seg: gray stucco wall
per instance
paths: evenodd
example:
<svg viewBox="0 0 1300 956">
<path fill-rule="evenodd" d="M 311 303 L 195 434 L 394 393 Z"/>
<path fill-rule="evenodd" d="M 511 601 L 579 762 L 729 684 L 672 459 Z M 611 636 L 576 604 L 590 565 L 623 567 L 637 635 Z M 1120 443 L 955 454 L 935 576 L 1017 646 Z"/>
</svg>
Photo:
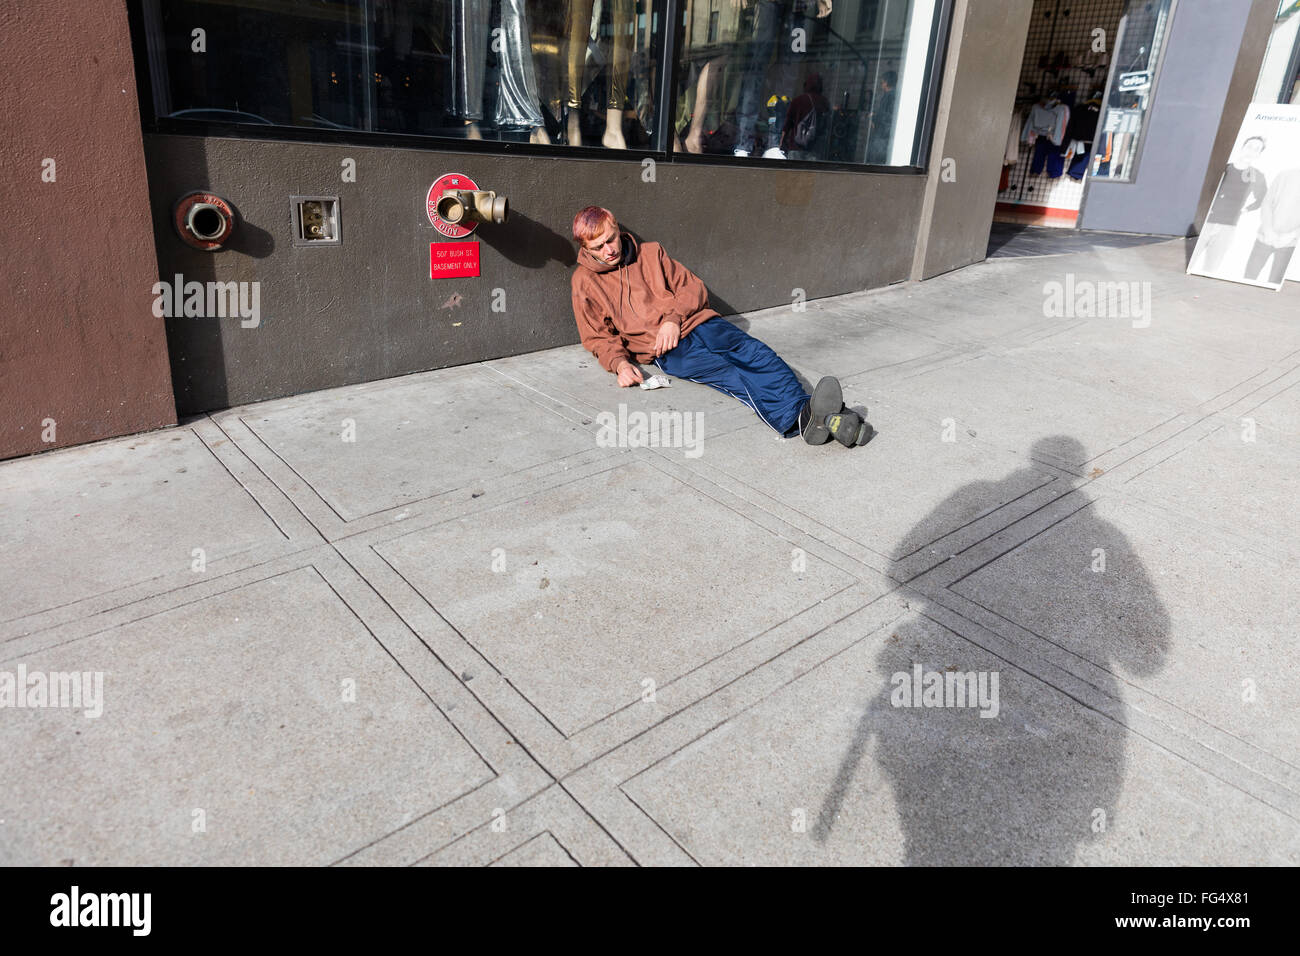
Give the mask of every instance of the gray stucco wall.
<svg viewBox="0 0 1300 956">
<path fill-rule="evenodd" d="M 706 281 L 713 307 L 725 315 L 789 303 L 796 287 L 812 299 L 906 280 L 911 267 L 925 176 L 659 164 L 654 182 L 644 182 L 638 161 L 580 160 L 152 135 L 145 138 L 161 277 L 260 283 L 260 326 L 245 329 L 237 318 L 174 318 L 166 322 L 179 412 L 187 414 L 301 392 L 577 343 L 569 290 L 576 249 L 569 235 L 573 214 L 589 202 L 607 206 L 633 234 L 657 241 Z M 468 173 L 482 187 L 506 193 L 512 206 L 507 224 L 479 226 L 481 277 L 429 279 L 429 244 L 440 237 L 425 215 L 425 194 L 439 174 Z M 177 198 L 196 188 L 209 189 L 235 205 L 238 227 L 229 247 L 213 254 L 192 250 L 177 238 L 168 217 Z M 289 196 L 297 194 L 340 195 L 343 245 L 324 249 L 291 246 Z M 343 158 L 356 160 L 356 183 L 340 182 Z M 504 311 L 492 311 L 495 289 L 504 290 Z M 455 293 L 461 304 L 442 308 Z"/>
<path fill-rule="evenodd" d="M 1274 0 L 1179 0 L 1148 120 L 1149 125 L 1138 161 L 1137 176 L 1133 183 L 1115 183 L 1089 178 L 1080 224 L 1083 228 L 1183 236 L 1193 231 L 1204 180 L 1253 3 L 1270 3 Z"/>
</svg>

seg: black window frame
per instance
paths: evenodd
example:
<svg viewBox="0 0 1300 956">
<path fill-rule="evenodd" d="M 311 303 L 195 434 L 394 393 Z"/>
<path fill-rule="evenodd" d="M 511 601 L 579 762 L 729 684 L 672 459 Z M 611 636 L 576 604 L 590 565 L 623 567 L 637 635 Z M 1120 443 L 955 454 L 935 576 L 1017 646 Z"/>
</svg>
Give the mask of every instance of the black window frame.
<svg viewBox="0 0 1300 956">
<path fill-rule="evenodd" d="M 611 150 L 600 146 L 577 146 L 370 131 L 230 123 L 212 120 L 184 120 L 156 115 L 145 5 L 148 0 L 126 0 L 142 132 L 147 135 L 169 135 L 380 148 L 398 148 L 437 152 L 453 152 L 634 162 L 639 164 L 649 157 L 657 163 L 888 175 L 926 175 L 932 163 L 933 134 L 951 34 L 954 0 L 937 0 L 925 61 L 926 85 L 915 125 L 915 163 L 901 166 L 811 160 L 769 159 L 718 154 L 677 153 L 672 146 L 680 63 L 676 54 L 684 39 L 685 23 L 682 0 L 653 0 L 653 13 L 675 28 L 664 35 L 662 45 L 661 80 L 656 113 L 657 136 L 663 148 Z"/>
</svg>

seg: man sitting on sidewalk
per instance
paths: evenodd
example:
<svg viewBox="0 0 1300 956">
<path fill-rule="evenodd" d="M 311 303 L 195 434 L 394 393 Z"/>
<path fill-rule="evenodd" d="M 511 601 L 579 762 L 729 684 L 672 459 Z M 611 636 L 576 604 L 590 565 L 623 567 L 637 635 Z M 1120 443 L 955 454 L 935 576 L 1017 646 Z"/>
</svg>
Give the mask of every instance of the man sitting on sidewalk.
<svg viewBox="0 0 1300 956">
<path fill-rule="evenodd" d="M 657 242 L 640 243 L 628 233 L 622 233 L 609 210 L 590 205 L 574 216 L 573 235 L 579 246 L 578 263 L 571 280 L 572 303 L 582 343 L 624 388 L 644 381 L 638 364 L 653 361 L 663 373 L 709 385 L 745 403 L 782 437 L 801 435 L 810 444 L 824 444 L 833 437 L 846 446 L 863 445 L 873 436 L 870 425 L 843 404 L 840 382 L 832 376 L 823 377 L 809 397 L 790 368 L 769 347 L 724 319 L 709 306 L 705 283 L 679 263 L 671 259 Z"/>
</svg>

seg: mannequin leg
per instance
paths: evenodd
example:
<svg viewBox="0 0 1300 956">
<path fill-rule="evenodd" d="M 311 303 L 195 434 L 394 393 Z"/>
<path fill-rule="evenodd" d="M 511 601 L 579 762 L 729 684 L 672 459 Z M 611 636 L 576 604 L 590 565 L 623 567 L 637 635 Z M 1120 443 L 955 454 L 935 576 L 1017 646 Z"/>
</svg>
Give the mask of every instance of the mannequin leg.
<svg viewBox="0 0 1300 956">
<path fill-rule="evenodd" d="M 702 136 L 707 114 L 712 107 L 719 76 L 725 65 L 726 56 L 721 56 L 705 63 L 701 70 L 697 85 L 695 106 L 688 133 L 684 142 L 687 151 L 698 154 L 703 152 Z"/>
<path fill-rule="evenodd" d="M 608 148 L 627 149 L 623 134 L 623 123 L 627 81 L 629 73 L 634 24 L 634 0 L 613 0 L 612 20 L 613 38 L 613 54 L 610 69 L 606 118 L 606 128 L 601 144 Z"/>
<path fill-rule="evenodd" d="M 623 117 L 623 111 L 610 106 L 606 111 L 606 125 L 605 132 L 602 138 L 602 145 L 607 148 L 616 149 L 626 149 L 626 143 L 622 133 Z"/>
<path fill-rule="evenodd" d="M 568 18 L 567 5 L 553 9 L 548 0 L 525 0 L 528 6 L 529 20 L 532 33 L 532 52 L 544 120 L 541 134 L 534 133 L 534 142 L 551 142 L 551 132 L 557 122 L 563 127 L 565 114 L 567 59 L 564 53 Z M 561 128 L 556 134 L 562 142 L 565 134 Z M 562 27 L 556 20 L 561 15 L 564 21 Z"/>
<path fill-rule="evenodd" d="M 570 0 L 570 13 L 567 58 L 567 73 L 568 141 L 570 145 L 582 145 L 580 119 L 582 84 L 594 0 Z"/>
</svg>

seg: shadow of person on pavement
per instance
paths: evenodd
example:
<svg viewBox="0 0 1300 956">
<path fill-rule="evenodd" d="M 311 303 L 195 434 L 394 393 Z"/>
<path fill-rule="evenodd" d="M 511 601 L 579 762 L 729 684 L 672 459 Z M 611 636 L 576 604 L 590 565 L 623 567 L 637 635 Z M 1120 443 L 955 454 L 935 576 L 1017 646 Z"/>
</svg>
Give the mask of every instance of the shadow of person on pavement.
<svg viewBox="0 0 1300 956">
<path fill-rule="evenodd" d="M 878 652 L 873 680 L 883 677 L 884 687 L 869 701 L 820 810 L 812 835 L 823 844 L 833 836 L 838 814 L 854 788 L 865 787 L 871 763 L 889 783 L 905 843 L 905 861 L 912 865 L 1066 865 L 1074 863 L 1077 849 L 1115 824 L 1115 807 L 1125 779 L 1127 728 L 939 625 L 939 606 L 913 602 L 914 614 L 898 622 Z M 1094 501 L 1080 501 L 1080 510 L 954 585 L 960 594 L 1029 630 L 1016 640 L 1039 660 L 1068 661 L 1069 670 L 1123 705 L 1122 675 L 1147 677 L 1162 669 L 1169 647 L 1169 618 L 1141 559 L 1121 530 L 1098 515 Z M 1006 500 L 1020 493 L 1013 476 L 1000 482 L 967 484 L 934 509 L 941 515 L 957 510 L 959 500 L 984 500 L 1000 484 L 1007 484 Z M 1077 440 L 1060 435 L 1039 441 L 1034 450 L 1059 454 L 1061 447 L 1088 460 Z M 914 543 L 921 529 L 933 539 L 933 516 L 928 516 L 903 539 Z M 1034 670 L 1048 679 L 1063 672 L 1049 663 Z"/>
</svg>

